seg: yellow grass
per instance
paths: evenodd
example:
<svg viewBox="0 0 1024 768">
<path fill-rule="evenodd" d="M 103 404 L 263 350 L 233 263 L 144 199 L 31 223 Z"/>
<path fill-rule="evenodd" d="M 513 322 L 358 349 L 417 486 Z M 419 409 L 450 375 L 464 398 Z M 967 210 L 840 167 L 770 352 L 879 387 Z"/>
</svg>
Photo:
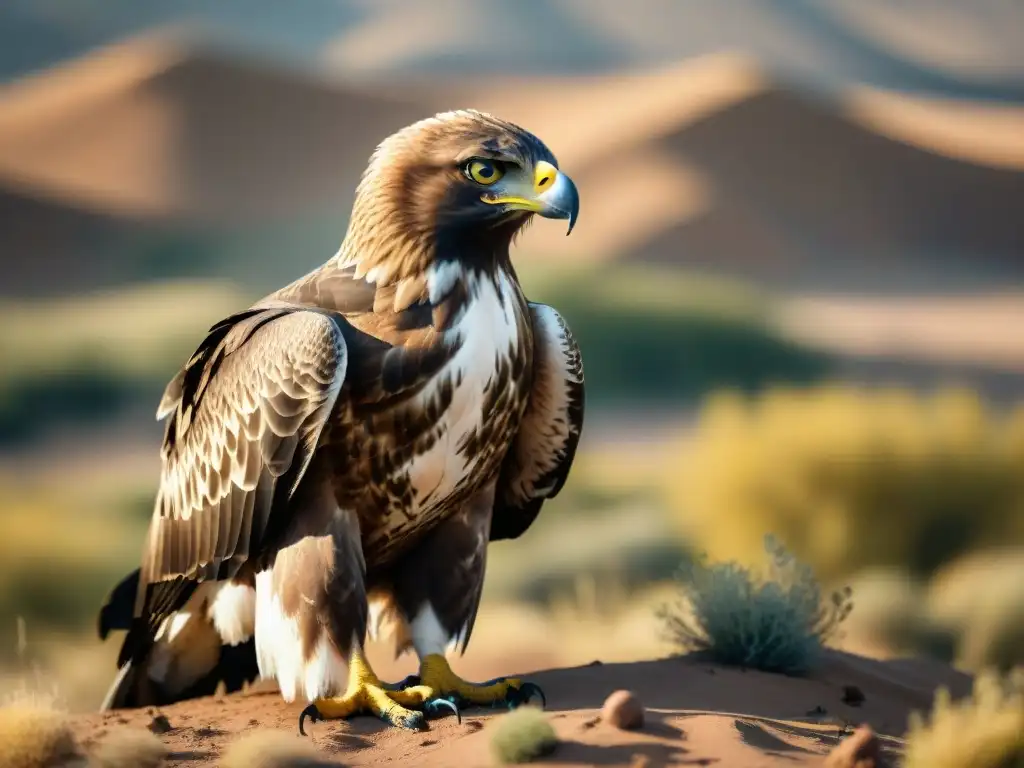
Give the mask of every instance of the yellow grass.
<svg viewBox="0 0 1024 768">
<path fill-rule="evenodd" d="M 865 389 L 840 383 L 804 389 L 779 387 L 751 399 L 720 392 L 709 400 L 689 441 L 665 453 L 664 487 L 682 530 L 716 558 L 754 562 L 764 535 L 774 532 L 827 582 L 868 566 L 903 565 L 924 576 L 950 558 L 981 545 L 1024 541 L 1019 509 L 1024 500 L 1020 469 L 1024 456 L 1024 407 L 1009 415 L 993 412 L 970 390 L 949 389 L 924 398 L 901 388 Z"/>
<path fill-rule="evenodd" d="M 972 696 L 964 701 L 952 702 L 948 690 L 943 689 L 937 694 L 934 708 L 928 721 L 918 715 L 911 720 L 904 755 L 904 768 L 1016 768 L 1024 763 L 1024 667 L 1004 681 L 990 672 L 977 676 Z"/>
<path fill-rule="evenodd" d="M 0 710 L 0 764 L 7 768 L 70 768 L 74 766 L 85 766 L 65 715 L 57 709 L 29 700 L 6 703 Z"/>
</svg>

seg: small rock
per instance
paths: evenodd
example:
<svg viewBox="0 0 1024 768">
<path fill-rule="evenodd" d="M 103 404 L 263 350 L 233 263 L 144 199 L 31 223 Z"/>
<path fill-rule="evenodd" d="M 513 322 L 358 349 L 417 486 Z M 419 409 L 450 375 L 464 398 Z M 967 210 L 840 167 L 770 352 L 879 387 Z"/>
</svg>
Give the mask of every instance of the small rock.
<svg viewBox="0 0 1024 768">
<path fill-rule="evenodd" d="M 161 714 L 156 714 L 147 727 L 153 733 L 158 735 L 167 733 L 172 730 L 172 728 L 167 717 Z"/>
<path fill-rule="evenodd" d="M 852 685 L 843 686 L 842 702 L 853 707 L 857 707 L 864 703 L 865 699 L 865 695 L 859 687 Z"/>
<path fill-rule="evenodd" d="M 644 708 L 632 692 L 625 690 L 620 690 L 611 694 L 606 700 L 602 708 L 601 717 L 603 721 L 623 730 L 633 730 L 642 727 L 644 722 Z"/>
<path fill-rule="evenodd" d="M 889 764 L 883 757 L 881 753 L 881 743 L 871 728 L 866 725 L 861 725 L 853 733 L 838 744 L 827 757 L 825 763 L 825 768 L 888 768 Z"/>
</svg>

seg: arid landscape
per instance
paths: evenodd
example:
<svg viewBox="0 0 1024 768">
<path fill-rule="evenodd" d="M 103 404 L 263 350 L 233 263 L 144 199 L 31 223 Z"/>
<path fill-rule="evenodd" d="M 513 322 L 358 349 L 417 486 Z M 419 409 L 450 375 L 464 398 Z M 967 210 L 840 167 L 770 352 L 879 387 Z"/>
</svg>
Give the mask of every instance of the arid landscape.
<svg viewBox="0 0 1024 768">
<path fill-rule="evenodd" d="M 77 745 L 63 765 L 81 765 L 112 736 L 154 730 L 167 752 L 152 765 L 236 767 L 230 751 L 240 738 L 272 731 L 312 748 L 332 765 L 489 765 L 501 713 L 472 709 L 418 734 L 388 730 L 370 718 L 312 725 L 309 740 L 295 735 L 300 704 L 286 704 L 267 687 L 149 710 L 95 712 L 115 673 L 119 636 L 99 642 L 95 614 L 111 586 L 137 565 L 157 483 L 162 426 L 152 418 L 162 389 L 213 323 L 330 258 L 343 238 L 356 184 L 376 143 L 396 129 L 437 111 L 470 106 L 513 120 L 542 138 L 581 191 L 581 217 L 570 238 L 559 224 L 538 219 L 515 245 L 515 265 L 528 297 L 560 308 L 581 344 L 587 379 L 587 421 L 570 481 L 523 538 L 494 544 L 472 645 L 452 666 L 470 680 L 521 673 L 544 687 L 558 745 L 539 765 L 933 766 L 907 750 L 911 712 L 929 712 L 942 687 L 959 703 L 982 671 L 1009 675 L 1024 664 L 1024 119 L 1024 13 L 1012 2 L 836 0 L 773 2 L 530 0 L 513 8 L 496 0 L 311 0 L 294 15 L 265 0 L 68 5 L 54 0 L 14 0 L 0 7 L 0 581 L 0 699 L 42 702 Z M 813 673 L 792 675 L 712 661 L 669 640 L 659 609 L 686 590 L 685 570 L 702 555 L 773 583 L 761 543 L 773 533 L 814 573 L 814 601 L 848 585 L 853 607 Z M 876 763 L 826 762 L 828 753 L 862 723 L 879 735 Z M 647 709 L 643 728 L 623 731 L 600 714 L 606 697 L 625 688 Z M 415 658 L 373 644 L 370 658 L 384 680 L 415 672 Z M 954 756 L 941 732 L 971 730 L 942 720 L 917 743 Z M 1024 704 L 1014 693 L 996 707 L 1006 723 L 1024 723 Z M 724 615 L 750 618 L 752 598 L 725 603 Z"/>
</svg>

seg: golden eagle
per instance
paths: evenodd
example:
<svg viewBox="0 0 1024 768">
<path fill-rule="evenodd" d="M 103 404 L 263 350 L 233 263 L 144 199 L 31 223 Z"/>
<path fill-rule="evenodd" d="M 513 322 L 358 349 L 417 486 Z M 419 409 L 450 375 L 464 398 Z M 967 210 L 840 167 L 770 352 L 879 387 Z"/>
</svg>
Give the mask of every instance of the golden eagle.
<svg viewBox="0 0 1024 768">
<path fill-rule="evenodd" d="M 540 690 L 512 677 L 475 685 L 455 676 L 444 656 L 450 646 L 469 643 L 481 594 L 488 542 L 518 537 L 532 524 L 544 501 L 560 492 L 573 461 L 584 420 L 584 381 L 580 349 L 557 310 L 526 300 L 510 260 L 511 241 L 533 215 L 576 222 L 579 200 L 576 188 L 544 143 L 523 128 L 478 111 L 441 113 L 400 130 L 378 145 L 357 188 L 348 230 L 338 253 L 318 269 L 215 325 L 166 389 L 156 416 L 165 420 L 160 485 L 140 567 L 117 586 L 100 612 L 99 634 L 125 628 L 118 673 L 103 708 L 153 705 L 210 693 L 222 679 L 231 691 L 257 676 L 276 679 L 284 699 L 309 701 L 300 719 L 341 718 L 368 711 L 395 725 L 421 729 L 426 715 L 467 704 L 522 703 Z M 364 643 L 388 618 L 399 650 L 414 649 L 420 660 L 419 674 L 392 686 L 378 679 L 363 656 Z"/>
</svg>

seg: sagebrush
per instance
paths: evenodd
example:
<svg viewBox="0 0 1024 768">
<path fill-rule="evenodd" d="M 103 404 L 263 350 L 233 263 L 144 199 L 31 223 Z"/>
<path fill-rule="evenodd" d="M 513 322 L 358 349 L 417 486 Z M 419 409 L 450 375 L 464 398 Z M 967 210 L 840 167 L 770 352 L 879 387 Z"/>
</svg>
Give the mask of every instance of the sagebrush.
<svg viewBox="0 0 1024 768">
<path fill-rule="evenodd" d="M 903 768 L 1024 768 L 1024 668 L 1020 668 L 1003 678 L 993 671 L 985 671 L 977 676 L 972 696 L 958 702 L 953 702 L 948 689 L 939 689 L 929 720 L 915 712 L 911 719 L 904 752 Z"/>
<path fill-rule="evenodd" d="M 709 564 L 703 556 L 682 567 L 679 577 L 681 597 L 675 604 L 663 607 L 659 612 L 670 640 L 683 652 L 700 651 L 718 663 L 794 675 L 807 674 L 817 665 L 825 644 L 837 631 L 852 609 L 851 591 L 847 588 L 833 593 L 826 599 L 811 568 L 795 559 L 773 535 L 764 538 L 764 547 L 769 557 L 769 565 L 764 574 L 734 562 Z"/>
<path fill-rule="evenodd" d="M 706 402 L 686 447 L 670 454 L 666 475 L 668 501 L 684 531 L 714 557 L 752 563 L 764 534 L 775 532 L 828 583 L 871 566 L 907 567 L 914 576 L 925 578 L 946 562 L 985 545 L 1024 544 L 1024 405 L 1009 413 L 995 412 L 970 390 L 946 389 L 926 397 L 898 388 L 874 389 L 840 384 L 806 388 L 777 387 L 750 399 L 732 392 L 720 392 Z"/>
</svg>

